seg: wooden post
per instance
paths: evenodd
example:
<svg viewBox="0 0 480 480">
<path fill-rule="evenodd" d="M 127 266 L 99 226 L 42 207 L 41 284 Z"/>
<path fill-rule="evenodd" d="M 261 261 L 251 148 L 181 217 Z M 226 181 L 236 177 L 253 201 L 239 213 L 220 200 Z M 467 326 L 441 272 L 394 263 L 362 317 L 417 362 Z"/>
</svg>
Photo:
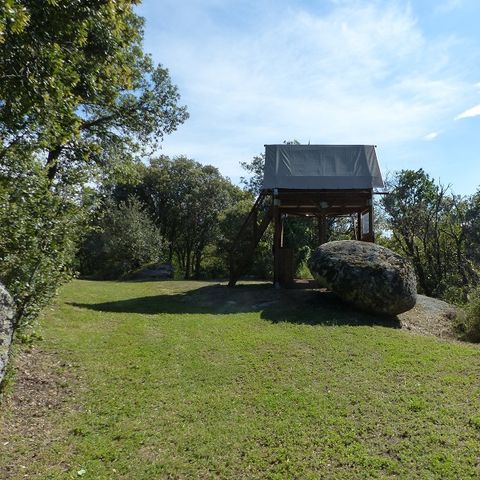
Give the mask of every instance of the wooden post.
<svg viewBox="0 0 480 480">
<path fill-rule="evenodd" d="M 274 263 L 274 284 L 275 288 L 280 288 L 281 249 L 283 232 L 283 227 L 282 223 L 280 207 L 280 199 L 278 199 L 278 190 L 274 188 L 273 199 L 273 209 L 274 231 L 274 243 L 273 247 Z"/>
<path fill-rule="evenodd" d="M 322 214 L 321 214 L 317 217 L 318 219 L 318 240 L 320 246 L 328 241 L 327 230 L 327 220 L 326 215 Z"/>
<path fill-rule="evenodd" d="M 371 193 L 369 211 L 369 221 L 370 237 L 370 241 L 374 243 L 375 241 L 374 221 L 373 204 L 373 190 L 370 190 Z"/>
<path fill-rule="evenodd" d="M 357 214 L 357 240 L 362 240 L 362 214 L 363 213 L 359 212 Z"/>
</svg>

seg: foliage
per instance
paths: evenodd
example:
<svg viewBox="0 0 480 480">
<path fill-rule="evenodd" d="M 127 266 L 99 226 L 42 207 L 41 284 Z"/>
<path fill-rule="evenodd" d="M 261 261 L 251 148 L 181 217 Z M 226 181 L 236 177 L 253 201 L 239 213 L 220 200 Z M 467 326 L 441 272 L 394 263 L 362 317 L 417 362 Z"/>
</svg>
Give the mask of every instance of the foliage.
<svg viewBox="0 0 480 480">
<path fill-rule="evenodd" d="M 465 228 L 468 206 L 468 201 L 450 193 L 446 187 L 437 184 L 420 168 L 418 171 L 404 170 L 397 173 L 387 186 L 391 193 L 381 199 L 392 235 L 389 246 L 406 256 L 412 261 L 421 291 L 430 296 L 442 297 L 452 301 L 455 296 L 457 302 L 464 300 L 470 287 L 478 278 L 474 266 L 468 256 Z"/>
<path fill-rule="evenodd" d="M 219 258 L 221 258 L 224 268 L 225 276 L 228 276 L 230 257 L 230 253 L 232 250 L 235 242 L 244 222 L 252 207 L 253 203 L 253 199 L 251 198 L 245 198 L 226 208 L 219 214 L 219 234 L 216 243 L 216 253 Z M 240 250 L 244 251 L 244 246 L 241 245 Z M 245 248 L 247 248 L 249 244 L 245 244 Z"/>
<path fill-rule="evenodd" d="M 53 192 L 49 187 L 49 182 L 41 165 L 32 159 L 22 159 L 7 168 L 4 164 L 0 178 L 0 278 L 14 298 L 17 311 L 17 326 L 23 326 L 32 322 L 39 312 L 52 298 L 60 284 L 72 276 L 77 243 L 81 236 L 85 221 L 84 213 L 79 207 L 72 192 L 58 187 Z"/>
<path fill-rule="evenodd" d="M 318 225 L 315 218 L 299 218 L 291 217 L 284 220 L 284 247 L 290 248 L 294 249 L 294 273 L 297 274 L 301 271 L 305 272 L 305 266 L 309 257 L 311 252 L 318 246 Z"/>
<path fill-rule="evenodd" d="M 82 268 L 83 273 L 95 274 L 105 278 L 117 278 L 148 264 L 160 262 L 164 255 L 164 243 L 159 230 L 154 224 L 141 202 L 135 197 L 131 196 L 126 201 L 122 201 L 117 204 L 110 199 L 106 201 L 99 213 L 101 217 L 96 231 L 91 234 L 83 245 L 81 254 Z"/>
<path fill-rule="evenodd" d="M 263 173 L 265 162 L 265 153 L 261 153 L 253 157 L 251 161 L 240 162 L 241 167 L 247 171 L 251 175 L 248 177 L 241 177 L 241 182 L 243 185 L 245 190 L 251 194 L 256 197 L 260 194 L 263 182 Z"/>
<path fill-rule="evenodd" d="M 468 296 L 468 301 L 464 307 L 465 311 L 464 328 L 465 333 L 465 337 L 469 340 L 475 342 L 480 342 L 480 286 L 477 286 Z"/>
<path fill-rule="evenodd" d="M 198 279 L 202 274 L 202 263 L 207 246 L 216 244 L 219 233 L 219 216 L 221 212 L 242 198 L 245 194 L 228 179 L 223 177 L 215 167 L 201 164 L 184 156 L 171 159 L 165 155 L 151 161 L 149 166 L 139 166 L 138 171 L 139 181 L 135 184 L 118 183 L 106 187 L 106 194 L 119 201 L 133 193 L 141 200 L 148 210 L 152 219 L 159 229 L 167 244 L 167 262 L 176 262 L 186 279 L 192 276 Z"/>
<path fill-rule="evenodd" d="M 466 210 L 464 214 L 463 226 L 468 257 L 477 265 L 480 265 L 480 191 L 478 191 L 466 201 Z"/>
<path fill-rule="evenodd" d="M 48 384 L 32 385 L 37 399 L 54 385 L 56 396 L 45 400 L 55 408 L 42 408 L 41 402 L 23 404 L 17 415 L 45 413 L 37 423 L 18 418 L 10 400 L 0 412 L 0 446 L 0 478 L 76 478 L 78 470 L 86 470 L 85 478 L 97 479 L 120 478 L 141 480 L 167 478 L 280 479 L 288 478 L 346 480 L 370 479 L 449 480 L 478 480 L 478 459 L 480 455 L 478 401 L 480 358 L 478 347 L 371 324 L 371 317 L 336 306 L 335 302 L 305 301 L 307 291 L 277 291 L 268 285 L 248 283 L 231 290 L 208 282 L 100 282 L 74 281 L 63 289 L 54 311 L 49 311 L 41 327 L 45 337 L 39 355 L 29 356 L 28 377 L 32 378 L 39 369 Z M 55 442 L 44 442 L 46 429 Z"/>
<path fill-rule="evenodd" d="M 143 21 L 134 11 L 135 0 L 93 0 L 86 2 L 71 0 L 66 2 L 27 0 L 10 0 L 3 10 L 2 39 L 0 61 L 1 80 L 0 87 L 0 136 L 3 146 L 2 155 L 7 155 L 12 147 L 27 146 L 45 159 L 45 164 L 50 181 L 79 182 L 79 176 L 85 180 L 94 173 L 108 174 L 122 169 L 137 156 L 172 131 L 187 118 L 186 108 L 177 106 L 179 97 L 176 87 L 171 84 L 168 71 L 161 66 L 155 67 L 150 57 L 142 51 Z M 7 12 L 16 12 L 12 19 Z"/>
<path fill-rule="evenodd" d="M 241 177 L 241 182 L 243 185 L 245 190 L 252 194 L 256 198 L 262 189 L 265 160 L 265 153 L 261 153 L 256 155 L 249 161 L 240 162 L 241 167 L 249 173 L 249 177 Z M 282 143 L 289 145 L 300 145 L 300 142 L 296 140 L 286 141 Z"/>
<path fill-rule="evenodd" d="M 72 275 L 72 258 L 81 234 L 79 226 L 88 212 L 82 197 L 87 182 L 128 175 L 138 160 L 189 117 L 185 107 L 179 105 L 178 89 L 171 83 L 168 71 L 160 65 L 156 66 L 142 49 L 143 19 L 135 13 L 136 0 L 41 0 L 4 0 L 0 6 L 0 156 L 1 180 L 0 275 L 17 301 L 20 323 L 29 323 L 53 295 L 57 286 Z"/>
</svg>

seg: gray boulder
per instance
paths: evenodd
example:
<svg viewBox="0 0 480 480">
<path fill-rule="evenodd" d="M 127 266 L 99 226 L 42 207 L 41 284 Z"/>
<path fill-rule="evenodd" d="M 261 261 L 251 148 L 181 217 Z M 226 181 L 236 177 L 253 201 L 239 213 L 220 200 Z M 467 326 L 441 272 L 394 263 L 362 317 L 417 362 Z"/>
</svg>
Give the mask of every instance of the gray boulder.
<svg viewBox="0 0 480 480">
<path fill-rule="evenodd" d="M 312 255 L 308 263 L 311 272 L 320 285 L 333 291 L 343 300 L 363 310 L 379 314 L 396 315 L 407 311 L 413 308 L 416 302 L 416 279 L 413 269 L 406 259 L 386 248 L 372 243 L 350 240 L 329 242 L 320 246 Z"/>
<path fill-rule="evenodd" d="M 8 360 L 10 346 L 13 334 L 15 313 L 14 304 L 12 298 L 2 284 L 0 284 L 0 385 L 4 377 Z"/>
</svg>

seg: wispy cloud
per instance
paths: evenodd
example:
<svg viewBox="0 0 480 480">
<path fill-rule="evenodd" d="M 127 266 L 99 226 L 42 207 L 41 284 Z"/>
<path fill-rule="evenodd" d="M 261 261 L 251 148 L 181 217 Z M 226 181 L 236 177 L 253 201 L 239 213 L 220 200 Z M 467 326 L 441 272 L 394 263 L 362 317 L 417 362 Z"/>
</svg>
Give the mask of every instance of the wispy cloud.
<svg viewBox="0 0 480 480">
<path fill-rule="evenodd" d="M 197 0 L 188 4 L 177 25 L 188 25 L 188 30 L 176 31 L 176 23 L 156 34 L 147 46 L 169 67 L 190 109 L 191 119 L 179 132 L 167 138 L 164 148 L 167 153 L 182 152 L 183 144 L 199 160 L 215 163 L 230 175 L 238 169 L 238 161 L 261 150 L 265 144 L 294 138 L 315 143 L 397 143 L 426 137 L 424 132 L 438 133 L 455 114 L 454 107 L 465 100 L 467 89 L 450 54 L 450 40 L 428 40 L 409 7 L 394 3 L 335 2 L 321 12 L 285 6 L 280 0 L 277 8 L 270 2 L 245 2 L 247 11 L 240 29 L 231 24 L 228 31 L 222 26 L 230 7 L 212 0 L 204 7 Z M 270 5 L 258 15 L 258 7 Z"/>
<path fill-rule="evenodd" d="M 473 117 L 480 116 L 480 104 L 466 110 L 460 114 L 455 117 L 455 120 L 458 120 Z"/>
<path fill-rule="evenodd" d="M 442 132 L 440 131 L 436 131 L 428 134 L 423 137 L 425 139 L 423 140 L 431 141 L 437 138 Z"/>
</svg>

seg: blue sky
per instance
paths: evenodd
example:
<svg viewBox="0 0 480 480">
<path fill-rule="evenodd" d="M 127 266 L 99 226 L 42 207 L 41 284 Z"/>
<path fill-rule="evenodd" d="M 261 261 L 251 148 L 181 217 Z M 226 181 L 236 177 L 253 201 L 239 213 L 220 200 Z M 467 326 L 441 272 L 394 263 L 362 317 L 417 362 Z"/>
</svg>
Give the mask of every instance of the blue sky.
<svg viewBox="0 0 480 480">
<path fill-rule="evenodd" d="M 404 168 L 422 168 L 461 195 L 475 192 L 480 185 L 480 3 L 476 0 L 374 0 L 370 1 L 348 0 L 248 0 L 238 1 L 204 0 L 145 0 L 137 10 L 146 19 L 145 48 L 157 62 L 167 67 L 189 109 L 190 119 L 164 140 L 162 152 L 169 155 L 185 154 L 203 163 L 213 164 L 234 181 L 244 174 L 238 164 L 263 151 L 263 145 L 296 139 L 303 143 L 332 144 L 375 144 L 383 174 Z"/>
</svg>

